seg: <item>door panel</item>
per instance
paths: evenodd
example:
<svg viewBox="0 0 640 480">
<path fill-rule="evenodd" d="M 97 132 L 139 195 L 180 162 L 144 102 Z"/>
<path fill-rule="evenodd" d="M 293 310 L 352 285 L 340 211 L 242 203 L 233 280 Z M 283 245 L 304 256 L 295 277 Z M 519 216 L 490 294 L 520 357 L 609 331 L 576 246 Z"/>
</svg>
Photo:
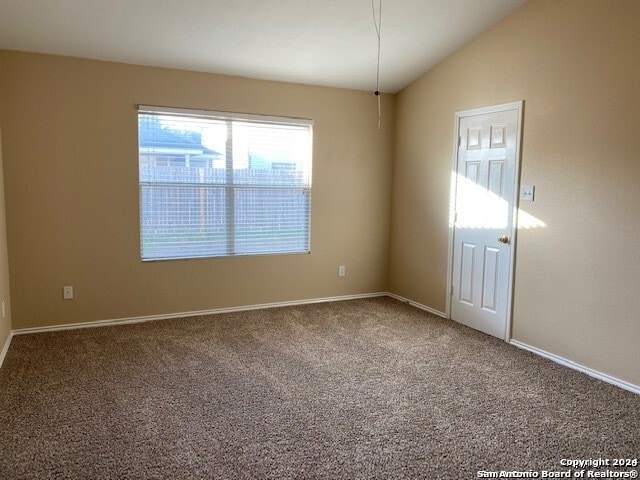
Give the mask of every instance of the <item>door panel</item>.
<svg viewBox="0 0 640 480">
<path fill-rule="evenodd" d="M 491 247 L 485 247 L 483 281 L 482 304 L 482 308 L 493 313 L 497 313 L 497 297 L 498 283 L 499 249 Z"/>
<path fill-rule="evenodd" d="M 480 163 L 478 162 L 467 162 L 466 167 L 466 178 L 472 182 L 477 182 Z"/>
<path fill-rule="evenodd" d="M 511 251 L 511 244 L 498 242 L 498 238 L 512 233 L 514 210 L 513 200 L 516 187 L 516 170 L 518 109 L 460 117 L 458 151 L 456 166 L 455 214 L 454 218 L 451 315 L 454 320 L 487 333 L 504 339 L 506 334 Z"/>
<path fill-rule="evenodd" d="M 472 305 L 473 303 L 473 294 L 475 277 L 474 273 L 475 259 L 475 253 L 476 245 L 466 243 L 462 243 L 462 254 L 460 278 L 460 301 Z"/>
<path fill-rule="evenodd" d="M 489 184 L 488 191 L 494 194 L 498 197 L 502 199 L 503 195 L 504 187 L 504 161 L 498 160 L 493 160 L 489 162 Z"/>
</svg>

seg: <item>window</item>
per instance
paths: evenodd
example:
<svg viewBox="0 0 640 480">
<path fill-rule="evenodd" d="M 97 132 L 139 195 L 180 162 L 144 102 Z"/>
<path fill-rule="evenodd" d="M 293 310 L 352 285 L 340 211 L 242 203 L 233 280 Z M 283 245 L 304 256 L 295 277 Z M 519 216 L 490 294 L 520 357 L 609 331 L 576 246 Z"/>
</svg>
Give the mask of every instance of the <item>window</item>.
<svg viewBox="0 0 640 480">
<path fill-rule="evenodd" d="M 307 120 L 140 106 L 138 111 L 141 256 L 144 261 L 188 258 L 272 254 L 309 253 L 311 178 L 312 122 Z"/>
</svg>

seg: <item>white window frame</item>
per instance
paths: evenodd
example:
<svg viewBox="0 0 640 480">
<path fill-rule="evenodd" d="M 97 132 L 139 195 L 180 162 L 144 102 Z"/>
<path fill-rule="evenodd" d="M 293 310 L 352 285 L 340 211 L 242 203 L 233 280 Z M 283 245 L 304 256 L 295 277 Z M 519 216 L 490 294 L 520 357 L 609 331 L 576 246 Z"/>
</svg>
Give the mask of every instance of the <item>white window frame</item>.
<svg viewBox="0 0 640 480">
<path fill-rule="evenodd" d="M 143 253 L 143 238 L 142 223 L 143 219 L 142 192 L 142 187 L 148 185 L 156 185 L 160 183 L 144 182 L 139 178 L 140 257 L 143 262 L 149 262 L 179 260 L 204 259 L 256 256 L 287 255 L 302 255 L 311 253 L 311 213 L 312 203 L 311 198 L 312 184 L 313 140 L 313 120 L 298 118 L 263 115 L 216 111 L 157 106 L 138 105 L 136 126 L 139 127 L 139 116 L 143 114 L 169 116 L 173 115 L 180 116 L 188 116 L 196 118 L 203 118 L 220 121 L 241 121 L 259 124 L 289 125 L 293 126 L 308 127 L 310 131 L 309 160 L 309 184 L 305 189 L 308 200 L 307 249 L 303 251 L 256 253 L 237 253 L 221 255 L 201 255 L 166 257 L 152 257 L 144 258 Z M 276 189 L 299 188 L 295 187 L 261 185 L 259 188 L 266 189 Z M 237 186 L 229 185 L 225 187 L 233 192 Z M 140 146 L 138 146 L 138 166 L 140 163 Z M 185 188 L 199 185 L 197 184 L 184 184 Z M 227 161 L 233 163 L 233 158 Z M 227 242 L 234 240 L 227 238 Z"/>
</svg>

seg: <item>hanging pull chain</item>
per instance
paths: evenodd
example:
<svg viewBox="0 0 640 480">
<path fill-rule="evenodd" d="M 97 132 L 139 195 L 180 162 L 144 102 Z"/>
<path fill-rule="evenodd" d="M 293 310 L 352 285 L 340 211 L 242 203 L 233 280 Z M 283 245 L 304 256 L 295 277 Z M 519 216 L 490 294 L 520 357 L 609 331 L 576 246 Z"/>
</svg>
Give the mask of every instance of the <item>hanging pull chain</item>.
<svg viewBox="0 0 640 480">
<path fill-rule="evenodd" d="M 375 94 L 377 98 L 378 110 L 378 130 L 381 130 L 381 97 L 379 77 L 380 77 L 380 67 L 381 33 L 382 5 L 382 0 L 379 0 L 378 14 L 376 17 L 375 0 L 371 0 L 373 17 L 377 38 L 377 57 L 376 80 L 376 87 Z"/>
</svg>

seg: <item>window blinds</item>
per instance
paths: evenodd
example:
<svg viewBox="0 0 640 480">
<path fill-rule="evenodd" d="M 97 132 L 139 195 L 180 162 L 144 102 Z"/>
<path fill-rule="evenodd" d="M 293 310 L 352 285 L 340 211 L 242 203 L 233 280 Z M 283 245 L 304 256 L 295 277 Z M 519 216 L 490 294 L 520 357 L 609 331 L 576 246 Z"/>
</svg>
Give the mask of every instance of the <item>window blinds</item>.
<svg viewBox="0 0 640 480">
<path fill-rule="evenodd" d="M 309 253 L 311 181 L 312 123 L 307 120 L 141 106 L 138 111 L 141 256 L 143 260 L 153 260 L 246 255 L 300 253 Z"/>
</svg>

